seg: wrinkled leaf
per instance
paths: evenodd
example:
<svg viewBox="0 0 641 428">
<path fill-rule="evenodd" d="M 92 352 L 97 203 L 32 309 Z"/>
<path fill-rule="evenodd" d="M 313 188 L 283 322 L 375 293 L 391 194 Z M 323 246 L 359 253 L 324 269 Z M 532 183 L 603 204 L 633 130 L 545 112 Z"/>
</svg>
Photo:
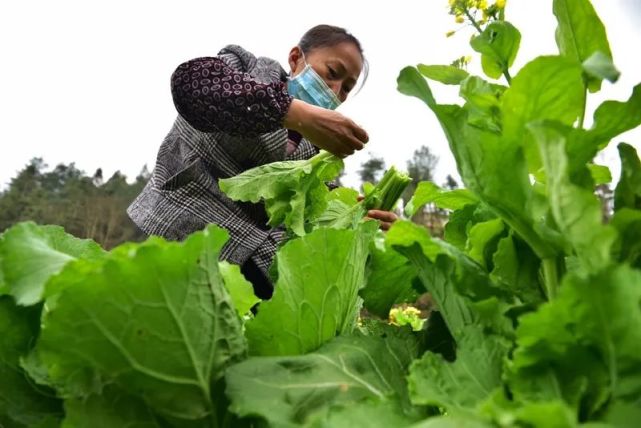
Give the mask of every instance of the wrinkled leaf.
<svg viewBox="0 0 641 428">
<path fill-rule="evenodd" d="M 299 356 L 253 357 L 228 369 L 226 374 L 227 394 L 231 400 L 231 410 L 240 416 L 259 415 L 269 421 L 272 426 L 286 427 L 303 426 L 315 417 L 322 417 L 331 405 L 350 406 L 367 399 L 390 400 L 407 400 L 405 375 L 408 365 L 417 355 L 417 345 L 415 340 L 407 331 L 389 326 L 383 334 L 364 336 L 360 334 L 341 336 L 327 343 L 315 352 Z"/>
<path fill-rule="evenodd" d="M 272 299 L 261 303 L 255 318 L 246 325 L 250 355 L 297 355 L 313 351 L 337 335 L 352 332 L 359 309 L 358 290 L 364 286 L 365 265 L 371 241 L 377 229 L 377 222 L 367 221 L 355 230 L 341 230 L 322 228 L 284 245 L 277 254 L 278 279 Z"/>
<path fill-rule="evenodd" d="M 62 393 L 82 396 L 99 391 L 104 384 L 115 383 L 125 391 L 143 398 L 148 405 L 161 414 L 182 419 L 216 418 L 212 400 L 211 384 L 222 376 L 225 367 L 247 355 L 241 323 L 218 270 L 219 253 L 228 236 L 226 231 L 212 225 L 203 231 L 195 233 L 182 243 L 167 242 L 157 237 L 137 246 L 131 245 L 115 249 L 102 260 L 72 262 L 51 281 L 42 330 L 36 349 L 51 379 Z"/>
</svg>

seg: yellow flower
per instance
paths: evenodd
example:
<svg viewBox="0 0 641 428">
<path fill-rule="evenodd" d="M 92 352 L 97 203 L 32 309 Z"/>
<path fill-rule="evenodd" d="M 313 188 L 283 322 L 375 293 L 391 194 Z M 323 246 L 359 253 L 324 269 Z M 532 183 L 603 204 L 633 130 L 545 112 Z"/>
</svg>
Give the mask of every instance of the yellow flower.
<svg viewBox="0 0 641 428">
<path fill-rule="evenodd" d="M 457 0 L 449 0 L 449 5 L 450 7 L 454 7 L 455 4 Z"/>
<path fill-rule="evenodd" d="M 469 64 L 473 58 L 469 55 L 463 57 L 463 63 L 465 64 Z"/>
<path fill-rule="evenodd" d="M 450 31 L 446 32 L 446 37 L 450 37 L 454 35 L 455 33 L 455 31 L 451 30 L 453 31 Z"/>
<path fill-rule="evenodd" d="M 503 9 L 505 7 L 506 1 L 507 0 L 496 0 L 496 2 L 495 4 L 498 9 Z"/>
<path fill-rule="evenodd" d="M 461 15 L 457 15 L 455 18 L 455 22 L 458 23 L 463 23 L 464 21 L 464 17 Z"/>
<path fill-rule="evenodd" d="M 487 0 L 478 0 L 477 3 L 477 9 L 482 10 L 484 10 L 488 8 Z"/>
</svg>

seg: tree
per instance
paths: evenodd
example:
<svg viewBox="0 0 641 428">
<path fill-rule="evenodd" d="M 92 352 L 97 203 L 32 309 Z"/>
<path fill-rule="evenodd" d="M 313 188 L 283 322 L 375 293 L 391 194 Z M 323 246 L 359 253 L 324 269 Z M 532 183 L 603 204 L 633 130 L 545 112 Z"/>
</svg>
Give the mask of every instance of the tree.
<svg viewBox="0 0 641 428">
<path fill-rule="evenodd" d="M 453 190 L 457 188 L 458 188 L 458 184 L 456 180 L 449 174 L 448 174 L 446 178 L 446 182 L 444 183 L 444 187 L 449 190 Z"/>
<path fill-rule="evenodd" d="M 411 159 L 407 161 L 407 171 L 412 179 L 412 183 L 407 188 L 403 195 L 403 200 L 408 202 L 415 190 L 419 182 L 424 181 L 432 181 L 434 170 L 438 162 L 438 157 L 431 152 L 428 146 L 421 146 L 419 149 L 415 150 Z"/>
<path fill-rule="evenodd" d="M 0 232 L 18 222 L 30 220 L 40 224 L 55 224 L 63 226 L 67 232 L 79 237 L 93 239 L 108 249 L 125 241 L 140 240 L 145 237 L 127 216 L 126 208 L 147 183 L 150 175 L 146 166 L 130 185 L 123 174 L 117 172 L 103 184 L 102 170 L 100 168 L 90 177 L 76 167 L 74 163 L 58 165 L 49 172 L 45 172 L 47 165 L 39 158 L 35 158 L 10 181 L 8 189 L 0 194 Z"/>
<path fill-rule="evenodd" d="M 385 162 L 383 158 L 374 156 L 370 154 L 370 159 L 369 159 L 361 164 L 361 168 L 359 171 L 359 175 L 362 183 L 369 182 L 374 184 L 378 181 L 385 170 Z"/>
</svg>

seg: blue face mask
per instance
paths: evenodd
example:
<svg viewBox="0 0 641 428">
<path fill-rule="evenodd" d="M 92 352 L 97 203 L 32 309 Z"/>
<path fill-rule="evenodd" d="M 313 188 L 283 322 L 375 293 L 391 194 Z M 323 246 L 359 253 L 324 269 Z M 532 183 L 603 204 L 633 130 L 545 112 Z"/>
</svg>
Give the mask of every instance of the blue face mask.
<svg viewBox="0 0 641 428">
<path fill-rule="evenodd" d="M 336 109 L 341 103 L 336 95 L 310 65 L 306 64 L 305 68 L 297 75 L 288 79 L 288 90 L 289 94 L 298 99 L 317 106 L 332 110 Z"/>
</svg>

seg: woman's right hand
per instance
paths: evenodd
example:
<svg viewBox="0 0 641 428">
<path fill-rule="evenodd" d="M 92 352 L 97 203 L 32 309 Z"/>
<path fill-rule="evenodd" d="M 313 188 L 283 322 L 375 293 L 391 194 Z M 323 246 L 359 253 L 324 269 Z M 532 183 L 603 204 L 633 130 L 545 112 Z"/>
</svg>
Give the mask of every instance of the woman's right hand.
<svg viewBox="0 0 641 428">
<path fill-rule="evenodd" d="M 351 155 L 357 150 L 361 150 L 368 141 L 367 132 L 350 119 L 338 112 L 318 107 L 294 98 L 285 117 L 284 124 L 286 128 L 295 130 L 316 146 L 342 158 Z"/>
</svg>

